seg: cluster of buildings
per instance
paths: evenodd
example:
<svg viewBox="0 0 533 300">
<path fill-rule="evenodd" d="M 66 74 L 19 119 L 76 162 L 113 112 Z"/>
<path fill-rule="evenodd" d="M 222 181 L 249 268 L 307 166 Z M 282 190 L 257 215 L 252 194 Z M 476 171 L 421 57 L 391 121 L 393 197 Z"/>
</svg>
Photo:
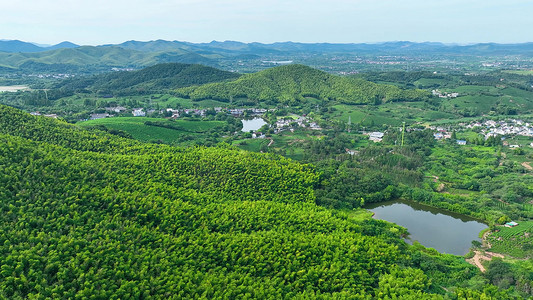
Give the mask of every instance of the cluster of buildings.
<svg viewBox="0 0 533 300">
<path fill-rule="evenodd" d="M 322 129 L 317 123 L 312 121 L 305 116 L 301 116 L 293 115 L 292 117 L 282 118 L 277 120 L 275 126 L 275 133 L 280 132 L 286 130 L 294 131 L 295 127 L 308 128 L 314 130 L 320 130 Z"/>
<path fill-rule="evenodd" d="M 89 120 L 93 120 L 106 118 L 113 117 L 113 113 L 117 114 L 122 113 L 129 111 L 130 110 L 126 108 L 121 106 L 116 106 L 118 107 L 106 107 L 105 109 L 106 113 L 95 113 L 91 114 Z M 145 111 L 144 108 L 134 108 L 132 109 L 131 110 L 131 114 L 135 117 L 142 117 L 146 116 L 147 112 L 149 114 L 155 112 L 155 110 L 151 110 Z"/>
<path fill-rule="evenodd" d="M 269 109 L 271 110 L 266 109 L 256 108 L 236 108 L 234 109 L 227 109 L 228 113 L 235 117 L 239 117 L 244 116 L 246 112 L 247 113 L 253 116 L 260 116 L 264 114 L 269 111 L 274 111 L 274 109 Z M 217 109 L 216 107 L 215 110 Z"/>
<path fill-rule="evenodd" d="M 113 113 L 117 114 L 126 112 L 131 111 L 131 114 L 136 117 L 142 117 L 153 113 L 157 110 L 147 110 L 147 111 L 143 108 L 136 108 L 130 109 L 120 106 L 114 107 L 105 107 L 106 113 L 95 113 L 90 115 L 90 120 L 106 118 L 113 117 Z M 260 108 L 240 108 L 230 109 L 218 107 L 213 108 L 215 113 L 226 112 L 231 115 L 235 117 L 241 117 L 246 114 L 252 116 L 260 116 L 271 110 L 264 109 Z M 159 111 L 160 114 L 169 113 L 171 118 L 177 118 L 188 115 L 189 116 L 197 116 L 204 117 L 207 115 L 208 109 L 179 109 L 167 108 L 167 109 Z"/>
<path fill-rule="evenodd" d="M 171 118 L 175 119 L 185 115 L 192 116 L 196 116 L 205 117 L 207 114 L 207 109 L 176 109 L 168 108 L 165 110 L 167 113 L 171 113 Z M 222 111 L 222 108 L 217 107 L 216 109 L 215 107 L 215 112 L 217 113 Z"/>
<path fill-rule="evenodd" d="M 433 135 L 436 140 L 451 139 L 452 135 L 450 131 L 442 127 L 431 127 L 429 128 L 436 131 Z M 459 139 L 455 142 L 459 145 L 466 145 L 468 141 Z"/>
<path fill-rule="evenodd" d="M 76 76 L 75 75 L 66 73 L 65 74 L 61 73 L 57 74 L 31 74 L 27 76 L 30 77 L 45 78 L 64 79 Z"/>
<path fill-rule="evenodd" d="M 459 125 L 467 129 L 472 129 L 481 128 L 480 132 L 484 137 L 486 139 L 490 137 L 505 136 L 528 136 L 533 137 L 533 124 L 515 119 L 500 121 L 489 120 L 473 122 L 469 124 L 461 123 Z M 435 130 L 434 137 L 438 140 L 451 138 L 451 133 L 443 127 L 430 127 L 430 129 Z M 505 140 L 503 145 L 507 145 L 512 148 L 518 148 L 520 145 L 509 145 Z M 457 140 L 457 144 L 463 145 L 467 142 L 463 140 Z M 533 143 L 530 144 L 533 148 Z"/>
<path fill-rule="evenodd" d="M 467 125 L 464 127 L 472 129 L 478 127 L 482 127 L 481 133 L 487 138 L 491 136 L 504 135 L 512 135 L 529 136 L 533 136 L 533 124 L 520 120 L 514 119 L 502 121 L 487 120 L 483 122 L 474 122 Z"/>
<path fill-rule="evenodd" d="M 259 116 L 264 114 L 270 110 L 265 109 L 255 108 L 242 108 L 228 109 L 220 107 L 213 108 L 215 113 L 226 112 L 231 115 L 235 117 L 243 117 L 246 113 L 252 116 Z M 167 108 L 166 112 L 172 112 L 172 118 L 177 118 L 183 115 L 192 115 L 204 117 L 206 116 L 208 109 L 177 109 Z"/>
<path fill-rule="evenodd" d="M 453 92 L 455 93 L 448 93 L 442 92 L 437 89 L 433 90 L 432 91 L 432 95 L 441 98 L 455 98 L 459 96 L 459 93 Z"/>
</svg>

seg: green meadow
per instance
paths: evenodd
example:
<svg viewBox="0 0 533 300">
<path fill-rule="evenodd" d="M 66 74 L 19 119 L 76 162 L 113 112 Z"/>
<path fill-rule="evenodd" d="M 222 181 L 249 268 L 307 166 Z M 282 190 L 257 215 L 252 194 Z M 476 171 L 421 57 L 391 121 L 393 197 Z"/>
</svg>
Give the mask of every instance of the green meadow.
<svg viewBox="0 0 533 300">
<path fill-rule="evenodd" d="M 179 120 L 173 121 L 169 120 L 143 117 L 116 117 L 110 118 L 91 120 L 79 123 L 80 126 L 86 127 L 102 125 L 109 129 L 121 130 L 131 134 L 132 137 L 138 140 L 148 142 L 160 141 L 171 144 L 186 143 L 192 140 L 206 136 L 211 130 L 223 127 L 227 123 L 223 121 L 197 121 Z M 172 128 L 158 126 L 146 125 L 146 121 L 155 122 L 159 122 Z"/>
</svg>

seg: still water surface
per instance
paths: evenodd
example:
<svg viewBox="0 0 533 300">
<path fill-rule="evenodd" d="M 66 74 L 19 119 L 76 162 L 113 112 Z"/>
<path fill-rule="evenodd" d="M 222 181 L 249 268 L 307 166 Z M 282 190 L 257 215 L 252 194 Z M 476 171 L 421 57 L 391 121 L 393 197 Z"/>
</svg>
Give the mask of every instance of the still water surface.
<svg viewBox="0 0 533 300">
<path fill-rule="evenodd" d="M 374 218 L 384 220 L 395 223 L 408 229 L 411 238 L 406 242 L 419 241 L 423 246 L 434 248 L 439 252 L 460 255 L 466 254 L 471 246 L 472 239 L 480 241 L 478 237 L 479 232 L 486 228 L 487 225 L 477 220 L 464 215 L 454 213 L 440 209 L 426 206 L 412 201 L 399 200 L 367 205 L 364 207 L 375 213 Z"/>
<path fill-rule="evenodd" d="M 245 132 L 249 132 L 250 130 L 255 131 L 259 129 L 264 125 L 267 124 L 262 118 L 252 118 L 254 119 L 246 120 L 241 120 L 243 125 L 242 131 Z"/>
</svg>

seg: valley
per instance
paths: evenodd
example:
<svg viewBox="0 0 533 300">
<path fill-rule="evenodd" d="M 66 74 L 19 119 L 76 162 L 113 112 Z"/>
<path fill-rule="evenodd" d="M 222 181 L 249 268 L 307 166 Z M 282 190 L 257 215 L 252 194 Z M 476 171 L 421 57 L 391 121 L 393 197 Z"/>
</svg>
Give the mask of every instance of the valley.
<svg viewBox="0 0 533 300">
<path fill-rule="evenodd" d="M 484 56 L 482 66 L 478 58 L 462 57 L 452 64 L 430 60 L 424 55 L 383 56 L 377 59 L 348 58 L 336 53 L 334 61 L 293 53 L 289 56 L 260 56 L 261 64 L 246 65 L 245 59 L 225 59 L 209 66 L 150 60 L 122 71 L 86 70 L 65 78 L 3 76 L 4 91 L 0 93 L 0 162 L 6 167 L 2 179 L 3 234 L 0 240 L 3 297 L 27 297 L 38 292 L 48 297 L 82 295 L 144 297 L 173 294 L 185 298 L 232 298 L 247 293 L 253 298 L 307 298 L 319 295 L 334 298 L 414 297 L 418 299 L 484 297 L 507 299 L 531 297 L 532 247 L 530 239 L 533 211 L 533 77 L 527 70 L 528 58 L 523 57 L 519 69 L 512 60 L 499 56 Z M 449 240 L 434 231 L 424 233 L 430 240 L 438 234 L 439 245 L 420 238 L 416 227 L 444 227 Z M 372 218 L 372 211 L 392 203 L 390 223 Z M 402 215 L 398 202 L 427 210 L 428 216 Z M 141 43 L 116 50 L 140 57 Z M 394 218 L 421 219 L 422 223 L 406 226 Z M 225 72 L 241 62 L 245 72 Z M 417 287 L 401 280 L 415 278 L 421 282 Z M 467 233 L 463 226 L 472 221 L 476 225 Z M 502 227 L 513 220 L 520 225 L 513 228 Z M 51 261 L 36 258 L 44 252 Z M 119 262 L 115 268 L 110 263 L 113 257 Z M 29 90 L 15 87 L 26 83 Z M 463 220 L 458 226 L 450 219 Z M 481 256 L 492 253 L 490 261 Z"/>
</svg>

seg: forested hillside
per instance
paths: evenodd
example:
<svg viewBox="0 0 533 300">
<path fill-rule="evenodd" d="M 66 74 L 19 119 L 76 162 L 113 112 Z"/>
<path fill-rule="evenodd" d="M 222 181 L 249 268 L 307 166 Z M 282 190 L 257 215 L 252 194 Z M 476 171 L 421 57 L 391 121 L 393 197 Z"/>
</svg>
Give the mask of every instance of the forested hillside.
<svg viewBox="0 0 533 300">
<path fill-rule="evenodd" d="M 139 94 L 183 87 L 221 81 L 239 78 L 238 74 L 200 65 L 173 63 L 166 63 L 149 67 L 136 71 L 127 71 L 107 73 L 83 78 L 74 78 L 57 83 L 57 88 L 69 91 L 78 91 L 86 89 L 90 91 L 121 95 L 122 94 Z"/>
<path fill-rule="evenodd" d="M 314 189 L 321 177 L 312 166 L 299 164 L 281 156 L 243 152 L 227 146 L 183 149 L 161 145 L 149 145 L 96 131 L 89 131 L 51 119 L 31 116 L 12 108 L 0 106 L 0 210 L 0 298 L 96 298 L 100 299 L 129 298 L 145 299 L 222 298 L 382 298 L 402 296 L 414 299 L 439 298 L 447 293 L 442 286 L 458 296 L 508 298 L 494 287 L 481 285 L 476 291 L 463 288 L 478 272 L 459 258 L 408 246 L 400 238 L 403 229 L 381 221 L 369 220 L 361 223 L 346 213 L 324 209 L 315 205 Z"/>
<path fill-rule="evenodd" d="M 344 103 L 355 104 L 378 104 L 389 101 L 413 101 L 420 100 L 427 96 L 427 92 L 420 90 L 403 90 L 397 87 L 390 85 L 376 84 L 365 80 L 336 76 L 302 65 L 288 65 L 273 68 L 252 74 L 245 75 L 235 81 L 209 84 L 197 87 L 184 88 L 177 91 L 180 96 L 189 97 L 194 100 L 213 99 L 225 101 L 231 101 L 238 98 L 245 98 L 273 104 L 277 102 L 286 103 L 293 103 L 297 101 L 303 101 L 307 96 L 324 100 L 336 100 Z"/>
</svg>

